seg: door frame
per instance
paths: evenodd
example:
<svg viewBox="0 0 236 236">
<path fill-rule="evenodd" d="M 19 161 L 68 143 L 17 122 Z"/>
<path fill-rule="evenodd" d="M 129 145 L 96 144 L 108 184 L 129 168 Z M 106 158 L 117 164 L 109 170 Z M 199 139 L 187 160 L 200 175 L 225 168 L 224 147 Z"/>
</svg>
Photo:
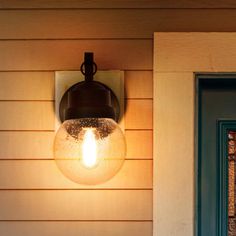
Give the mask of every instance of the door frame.
<svg viewBox="0 0 236 236">
<path fill-rule="evenodd" d="M 195 96 L 197 92 L 195 86 L 195 73 L 230 72 L 236 71 L 236 33 L 225 32 L 217 33 L 208 33 L 195 32 L 191 33 L 154 33 L 154 40 L 154 125 L 154 139 L 153 143 L 154 159 L 154 171 L 153 186 L 154 190 L 153 199 L 153 230 L 154 236 L 190 236 L 197 235 L 196 232 L 197 217 L 195 199 L 196 199 L 195 178 L 198 170 L 195 163 L 196 157 L 196 144 L 197 140 L 195 126 Z"/>
</svg>

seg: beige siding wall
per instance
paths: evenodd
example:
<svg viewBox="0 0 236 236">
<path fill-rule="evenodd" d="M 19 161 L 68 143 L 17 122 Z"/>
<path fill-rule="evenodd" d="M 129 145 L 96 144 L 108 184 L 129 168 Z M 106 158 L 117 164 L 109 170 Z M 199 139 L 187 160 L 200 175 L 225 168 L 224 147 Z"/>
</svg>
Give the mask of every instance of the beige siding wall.
<svg viewBox="0 0 236 236">
<path fill-rule="evenodd" d="M 0 100 L 0 235 L 9 236 L 47 236 L 51 235 L 116 236 L 152 236 L 152 230 L 152 81 L 152 35 L 145 32 L 141 37 L 138 32 L 142 32 L 145 28 L 137 30 L 137 21 L 133 17 L 138 17 L 141 23 L 140 13 L 135 10 L 54 9 L 50 10 L 28 9 L 17 10 L 1 9 L 0 15 Z M 78 70 L 83 58 L 84 51 L 93 51 L 98 65 L 100 69 L 117 69 L 125 71 L 126 106 L 125 125 L 125 133 L 128 147 L 127 160 L 120 172 L 111 180 L 103 184 L 91 187 L 74 183 L 62 175 L 54 163 L 52 149 L 54 134 L 54 70 Z M 133 33 L 128 33 L 133 26 Z M 17 6 L 17 1 L 11 6 Z M 4 2 L 0 0 L 0 7 Z M 127 29 L 126 24 L 131 28 Z"/>
<path fill-rule="evenodd" d="M 32 1 L 20 0 L 0 0 L 0 162 L 0 235 L 9 236 L 53 235 L 114 236 L 152 236 L 152 96 L 153 40 L 153 31 L 235 31 L 235 9 L 212 9 L 213 2 L 198 4 L 193 1 L 168 2 L 164 1 L 110 1 L 36 0 Z M 84 51 L 93 51 L 98 65 L 100 69 L 117 69 L 125 71 L 125 80 L 127 111 L 125 116 L 128 151 L 126 163 L 118 175 L 108 182 L 94 187 L 77 185 L 64 177 L 58 170 L 53 161 L 52 147 L 54 126 L 54 70 L 77 70 L 83 58 Z M 217 0 L 217 8 L 233 6 L 234 2 Z M 192 9 L 180 9 L 188 7 Z"/>
</svg>

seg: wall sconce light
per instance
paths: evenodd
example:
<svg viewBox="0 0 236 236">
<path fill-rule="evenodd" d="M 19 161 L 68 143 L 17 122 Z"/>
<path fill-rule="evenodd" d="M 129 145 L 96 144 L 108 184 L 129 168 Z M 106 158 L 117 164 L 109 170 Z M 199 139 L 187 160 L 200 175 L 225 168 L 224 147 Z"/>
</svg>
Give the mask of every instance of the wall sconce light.
<svg viewBox="0 0 236 236">
<path fill-rule="evenodd" d="M 54 157 L 57 165 L 64 175 L 73 181 L 82 184 L 88 184 L 92 185 L 101 183 L 106 181 L 113 177 L 119 170 L 122 166 L 124 162 L 126 153 L 126 144 L 124 134 L 117 123 L 120 117 L 120 111 L 118 99 L 110 88 L 103 84 L 92 79 L 97 70 L 97 66 L 93 60 L 93 53 L 85 53 L 84 63 L 81 66 L 80 70 L 84 76 L 85 80 L 74 85 L 65 92 L 61 100 L 59 108 L 60 120 L 63 122 L 56 134 L 54 142 Z"/>
</svg>

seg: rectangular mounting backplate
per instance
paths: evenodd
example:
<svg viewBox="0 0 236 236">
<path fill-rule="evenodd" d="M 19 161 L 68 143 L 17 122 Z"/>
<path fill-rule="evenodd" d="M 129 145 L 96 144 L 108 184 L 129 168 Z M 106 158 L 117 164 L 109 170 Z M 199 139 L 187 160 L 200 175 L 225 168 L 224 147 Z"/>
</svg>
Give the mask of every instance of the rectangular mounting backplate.
<svg viewBox="0 0 236 236">
<path fill-rule="evenodd" d="M 96 75 L 94 76 L 94 80 L 102 83 L 108 86 L 114 93 L 116 95 L 120 105 L 120 118 L 119 125 L 124 132 L 124 77 L 124 73 L 123 71 L 119 71 L 115 70 L 117 71 L 97 71 Z M 61 99 L 63 95 L 67 90 L 68 89 L 75 84 L 84 80 L 84 75 L 79 71 L 56 71 L 55 74 L 55 115 L 56 113 L 55 120 L 55 131 L 58 131 L 57 130 L 61 124 L 61 122 L 59 116 L 59 106 Z"/>
</svg>

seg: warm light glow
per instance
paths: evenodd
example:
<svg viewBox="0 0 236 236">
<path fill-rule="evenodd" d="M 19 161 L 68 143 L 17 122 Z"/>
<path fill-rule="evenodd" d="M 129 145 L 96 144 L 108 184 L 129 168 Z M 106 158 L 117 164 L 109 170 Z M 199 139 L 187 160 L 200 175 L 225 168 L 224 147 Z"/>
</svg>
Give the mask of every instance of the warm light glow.
<svg viewBox="0 0 236 236">
<path fill-rule="evenodd" d="M 54 142 L 54 157 L 57 165 L 63 174 L 71 180 L 80 184 L 86 184 L 93 185 L 102 183 L 112 178 L 120 169 L 125 161 L 126 145 L 124 135 L 116 122 L 111 119 L 105 118 L 82 118 L 80 119 L 72 119 L 64 121 L 57 132 Z"/>
<path fill-rule="evenodd" d="M 86 129 L 85 132 L 84 138 L 82 146 L 82 161 L 85 167 L 89 168 L 93 168 L 97 163 L 97 149 L 96 138 L 93 129 L 89 128 L 90 129 Z"/>
</svg>

